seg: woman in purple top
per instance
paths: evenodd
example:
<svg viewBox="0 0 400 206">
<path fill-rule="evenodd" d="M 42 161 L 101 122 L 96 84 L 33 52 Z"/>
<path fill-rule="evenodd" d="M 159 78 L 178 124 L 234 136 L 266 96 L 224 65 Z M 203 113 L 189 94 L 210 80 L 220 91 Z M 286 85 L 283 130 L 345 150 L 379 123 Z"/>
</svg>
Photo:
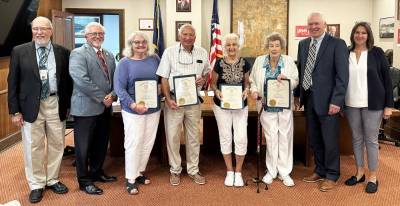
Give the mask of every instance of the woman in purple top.
<svg viewBox="0 0 400 206">
<path fill-rule="evenodd" d="M 124 137 L 126 180 L 126 189 L 130 195 L 139 193 L 138 184 L 149 184 L 150 180 L 143 175 L 155 140 L 160 116 L 159 97 L 158 89 L 156 91 L 157 94 L 152 94 L 157 97 L 156 108 L 152 103 L 141 101 L 137 102 L 134 100 L 140 97 L 135 94 L 135 82 L 145 80 L 149 83 L 150 82 L 158 88 L 158 77 L 156 73 L 159 63 L 159 56 L 149 54 L 148 38 L 143 32 L 135 32 L 128 38 L 126 47 L 123 53 L 125 57 L 121 59 L 115 72 L 114 79 L 114 88 L 121 104 L 122 111 L 121 111 L 124 127 L 125 139 Z M 146 95 L 152 95 L 147 92 Z"/>
</svg>

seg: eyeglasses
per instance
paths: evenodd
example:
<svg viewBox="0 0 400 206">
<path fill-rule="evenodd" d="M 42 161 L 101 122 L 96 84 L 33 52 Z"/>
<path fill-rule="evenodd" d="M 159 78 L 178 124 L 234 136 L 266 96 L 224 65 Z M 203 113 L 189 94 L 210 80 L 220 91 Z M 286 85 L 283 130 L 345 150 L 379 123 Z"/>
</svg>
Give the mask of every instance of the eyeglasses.
<svg viewBox="0 0 400 206">
<path fill-rule="evenodd" d="M 49 27 L 34 27 L 33 26 L 32 31 L 36 32 L 40 31 L 44 31 L 51 30 L 51 28 Z"/>
<path fill-rule="evenodd" d="M 92 33 L 87 33 L 87 35 L 93 36 L 97 36 L 101 37 L 105 35 L 105 33 L 103 32 L 90 32 Z"/>
<path fill-rule="evenodd" d="M 192 53 L 187 52 L 189 56 L 190 54 L 191 58 L 187 58 L 187 54 L 186 57 L 180 57 L 184 55 L 181 55 L 181 52 L 182 48 L 180 46 L 178 56 L 178 63 L 184 65 L 189 65 L 193 64 L 193 57 Z"/>
<path fill-rule="evenodd" d="M 147 45 L 147 41 L 133 41 L 132 43 L 135 45 L 141 45 L 139 44 L 143 45 Z"/>
</svg>

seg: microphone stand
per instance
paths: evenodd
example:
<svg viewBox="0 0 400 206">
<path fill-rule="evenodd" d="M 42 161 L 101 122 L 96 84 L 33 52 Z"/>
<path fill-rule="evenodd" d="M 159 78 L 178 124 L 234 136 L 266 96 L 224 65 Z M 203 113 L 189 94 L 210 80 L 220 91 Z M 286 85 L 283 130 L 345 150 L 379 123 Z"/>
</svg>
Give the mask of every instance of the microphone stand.
<svg viewBox="0 0 400 206">
<path fill-rule="evenodd" d="M 262 110 L 263 110 L 263 107 L 261 107 L 261 109 L 259 113 L 258 112 L 257 127 L 257 145 L 256 156 L 257 154 L 256 160 L 257 176 L 250 179 L 246 180 L 245 185 L 248 186 L 248 181 L 250 181 L 256 184 L 257 188 L 257 193 L 260 193 L 259 188 L 261 183 L 265 185 L 265 190 L 268 190 L 268 186 L 260 178 L 260 171 L 259 173 L 260 167 L 260 159 L 261 161 L 260 154 L 261 141 L 262 133 L 262 128 L 260 119 Z"/>
</svg>

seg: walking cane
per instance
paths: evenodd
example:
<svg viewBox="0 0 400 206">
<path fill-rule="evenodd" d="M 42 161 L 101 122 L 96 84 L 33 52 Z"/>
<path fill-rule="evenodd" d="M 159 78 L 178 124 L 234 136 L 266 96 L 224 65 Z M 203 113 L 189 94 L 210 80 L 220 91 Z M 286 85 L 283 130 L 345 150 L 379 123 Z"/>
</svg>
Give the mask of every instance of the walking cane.
<svg viewBox="0 0 400 206">
<path fill-rule="evenodd" d="M 265 184 L 265 190 L 268 190 L 268 186 L 260 178 L 259 169 L 260 171 L 260 159 L 261 161 L 260 154 L 260 150 L 261 144 L 262 138 L 261 140 L 262 134 L 262 128 L 260 119 L 262 110 L 263 110 L 263 107 L 261 107 L 261 109 L 259 113 L 258 112 L 257 127 L 257 145 L 256 156 L 257 154 L 256 160 L 257 176 L 251 179 L 246 180 L 245 186 L 246 185 L 247 187 L 248 183 L 246 183 L 250 180 L 257 185 L 257 193 L 261 193 L 259 191 L 259 185 L 261 184 Z"/>
</svg>

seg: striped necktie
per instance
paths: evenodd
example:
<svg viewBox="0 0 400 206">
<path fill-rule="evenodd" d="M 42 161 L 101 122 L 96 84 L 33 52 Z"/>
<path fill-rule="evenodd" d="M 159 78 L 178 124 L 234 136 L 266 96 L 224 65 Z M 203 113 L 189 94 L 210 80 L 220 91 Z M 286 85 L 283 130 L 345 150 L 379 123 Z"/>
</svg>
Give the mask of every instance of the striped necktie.
<svg viewBox="0 0 400 206">
<path fill-rule="evenodd" d="M 97 53 L 97 55 L 101 63 L 102 67 L 102 68 L 108 79 L 109 79 L 108 67 L 104 58 L 104 55 L 103 57 L 102 51 L 98 50 Z"/>
<path fill-rule="evenodd" d="M 305 91 L 306 91 L 311 87 L 312 83 L 312 77 L 311 79 L 313 69 L 315 65 L 316 55 L 316 50 L 317 40 L 314 39 L 309 50 L 305 68 L 303 81 L 302 85 Z"/>
<path fill-rule="evenodd" d="M 41 90 L 40 99 L 43 100 L 49 97 L 50 93 L 49 78 L 47 65 L 48 57 L 48 52 L 46 52 L 46 47 L 40 47 L 39 50 L 39 70 L 44 71 L 46 71 L 47 77 L 45 78 L 41 78 L 41 84 L 42 82 Z"/>
</svg>

